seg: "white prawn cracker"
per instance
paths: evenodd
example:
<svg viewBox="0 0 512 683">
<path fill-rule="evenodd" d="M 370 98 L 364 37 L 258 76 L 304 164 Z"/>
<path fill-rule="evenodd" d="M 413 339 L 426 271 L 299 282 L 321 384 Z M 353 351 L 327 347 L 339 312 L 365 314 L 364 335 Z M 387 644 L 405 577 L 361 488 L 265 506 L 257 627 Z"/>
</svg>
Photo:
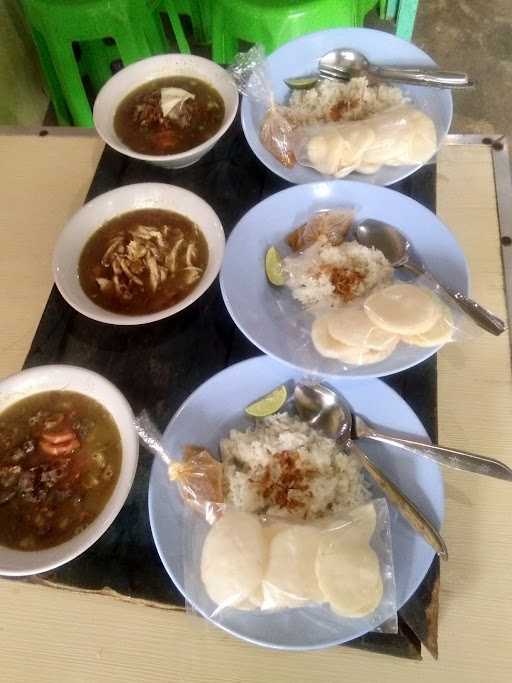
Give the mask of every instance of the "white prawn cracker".
<svg viewBox="0 0 512 683">
<path fill-rule="evenodd" d="M 347 306 L 333 311 L 327 318 L 327 328 L 331 336 L 338 341 L 347 345 L 375 351 L 384 351 L 390 346 L 395 345 L 398 340 L 396 335 L 386 331 L 372 323 L 361 306 Z"/>
<path fill-rule="evenodd" d="M 263 579 L 263 600 L 262 609 L 268 609 L 301 607 L 309 603 L 318 603 L 323 602 L 323 595 L 319 587 L 315 572 L 315 560 L 321 536 L 319 529 L 309 526 L 293 525 L 278 532 L 271 541 L 269 548 L 269 556 L 267 569 Z"/>
<path fill-rule="evenodd" d="M 266 544 L 261 525 L 257 517 L 239 510 L 230 509 L 226 511 L 222 517 L 211 527 L 204 542 L 201 559 L 201 577 L 206 590 L 211 599 L 220 607 L 236 606 L 244 603 L 260 586 L 266 562 Z"/>
<path fill-rule="evenodd" d="M 403 341 L 409 344 L 422 347 L 427 347 L 440 346 L 453 340 L 455 326 L 452 313 L 448 307 L 442 304 L 442 314 L 432 327 L 423 333 L 409 336 L 404 336 Z"/>
<path fill-rule="evenodd" d="M 313 344 L 317 351 L 324 357 L 335 359 L 340 359 L 345 349 L 346 345 L 336 339 L 330 334 L 328 324 L 328 316 L 316 318 L 312 325 L 311 336 Z"/>
<path fill-rule="evenodd" d="M 393 336 L 388 344 L 380 350 L 376 350 L 366 347 L 346 344 L 333 337 L 329 331 L 329 326 L 330 316 L 324 316 L 315 320 L 312 327 L 311 335 L 313 344 L 318 352 L 325 357 L 332 358 L 353 365 L 364 365 L 379 362 L 390 356 L 396 347 L 398 340 L 398 336 Z"/>
<path fill-rule="evenodd" d="M 424 333 L 431 328 L 441 315 L 441 307 L 432 294 L 426 289 L 410 284 L 400 283 L 376 291 L 367 298 L 364 305 L 365 312 L 374 324 L 392 333 L 407 336 L 420 334 Z"/>
<path fill-rule="evenodd" d="M 378 557 L 364 536 L 358 529 L 352 530 L 352 525 L 348 528 L 342 527 L 335 531 L 331 530 L 322 535 L 319 545 L 315 565 L 316 576 L 325 601 L 328 601 L 333 611 L 342 617 L 353 618 L 363 617 L 373 612 L 379 605 L 383 597 L 384 587 L 381 575 Z"/>
<path fill-rule="evenodd" d="M 173 113 L 176 108 L 180 110 L 183 103 L 189 99 L 195 99 L 195 95 L 181 88 L 175 87 L 165 87 L 161 89 L 161 102 L 160 104 L 163 116 L 168 116 Z"/>
</svg>

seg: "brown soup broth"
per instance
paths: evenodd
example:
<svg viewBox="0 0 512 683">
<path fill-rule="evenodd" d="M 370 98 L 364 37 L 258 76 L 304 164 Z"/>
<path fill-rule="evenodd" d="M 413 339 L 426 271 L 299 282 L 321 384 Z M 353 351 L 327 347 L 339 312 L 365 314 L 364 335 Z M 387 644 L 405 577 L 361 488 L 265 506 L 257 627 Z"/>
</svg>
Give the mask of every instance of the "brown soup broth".
<svg viewBox="0 0 512 683">
<path fill-rule="evenodd" d="M 103 309 L 127 315 L 141 315 L 160 311 L 176 304 L 186 297 L 197 285 L 203 276 L 208 260 L 208 248 L 206 240 L 200 229 L 190 220 L 181 214 L 161 209 L 142 209 L 123 214 L 112 219 L 99 228 L 86 243 L 79 260 L 79 277 L 82 288 L 88 297 Z"/>
<path fill-rule="evenodd" d="M 0 545 L 20 550 L 38 550 L 53 547 L 71 538 L 90 524 L 103 509 L 112 494 L 119 477 L 122 458 L 121 438 L 114 420 L 105 408 L 89 397 L 71 391 L 50 391 L 36 394 L 19 401 L 0 414 Z"/>
<path fill-rule="evenodd" d="M 221 127 L 225 113 L 225 106 L 221 96 L 214 88 L 200 79 L 183 76 L 175 76 L 157 79 L 141 86 L 129 94 L 117 108 L 114 119 L 114 129 L 120 140 L 135 152 L 151 155 L 166 155 L 184 152 L 203 143 L 213 136 Z M 164 87 L 174 87 L 181 88 L 194 95 L 194 99 L 188 99 L 179 108 L 179 116 L 164 117 L 160 105 L 160 90 Z"/>
</svg>

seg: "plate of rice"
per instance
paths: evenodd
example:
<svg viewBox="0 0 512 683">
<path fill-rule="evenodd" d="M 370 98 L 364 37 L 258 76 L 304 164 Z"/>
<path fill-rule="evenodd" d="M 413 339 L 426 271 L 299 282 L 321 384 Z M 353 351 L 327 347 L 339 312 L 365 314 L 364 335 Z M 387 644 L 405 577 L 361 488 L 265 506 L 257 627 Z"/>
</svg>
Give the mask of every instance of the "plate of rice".
<svg viewBox="0 0 512 683">
<path fill-rule="evenodd" d="M 293 183 L 299 184 L 348 175 L 354 179 L 380 185 L 392 184 L 412 174 L 432 157 L 441 144 L 451 125 L 453 105 L 451 91 L 431 87 L 369 82 L 366 78 L 355 78 L 347 83 L 322 80 L 313 89 L 291 91 L 283 79 L 316 72 L 318 60 L 329 51 L 341 47 L 349 47 L 359 50 L 373 63 L 380 65 L 435 67 L 435 62 L 424 52 L 412 44 L 382 31 L 358 28 L 342 28 L 308 34 L 286 44 L 268 56 L 264 63 L 265 78 L 271 97 L 261 97 L 261 88 L 249 85 L 249 95 L 244 95 L 241 108 L 242 126 L 249 145 L 261 162 L 276 174 Z M 285 133 L 286 144 L 275 143 Z"/>
<path fill-rule="evenodd" d="M 355 328 L 363 314 L 358 307 L 366 308 L 375 291 L 402 281 L 380 251 L 362 246 L 350 239 L 348 233 L 344 242 L 336 246 L 319 242 L 305 249 L 298 255 L 292 252 L 289 239 L 297 227 L 312 224 L 311 217 L 325 212 L 349 215 L 354 222 L 371 218 L 381 220 L 397 227 L 407 238 L 426 265 L 441 282 L 456 290 L 468 292 L 468 270 L 463 252 L 448 228 L 430 211 L 409 197 L 386 188 L 350 181 L 330 181 L 288 188 L 263 200 L 242 217 L 228 239 L 220 280 L 223 298 L 230 315 L 244 335 L 264 352 L 304 372 L 316 375 L 348 378 L 379 377 L 399 372 L 420 363 L 438 351 L 443 342 L 439 339 L 427 346 L 410 336 L 387 333 L 376 326 L 367 328 L 373 339 L 361 345 L 354 342 Z M 283 257 L 288 277 L 284 287 L 270 285 L 265 270 L 266 253 L 273 245 Z M 344 322 L 340 331 L 332 330 L 342 315 Z M 457 339 L 457 331 L 454 327 L 451 339 Z M 329 339 L 333 335 L 342 341 Z M 323 327 L 329 325 L 328 334 Z"/>
<path fill-rule="evenodd" d="M 284 412 L 261 419 L 248 418 L 244 412 L 244 407 L 280 384 L 303 379 L 302 374 L 266 356 L 258 356 L 225 369 L 204 383 L 184 402 L 167 427 L 163 439 L 168 452 L 178 459 L 190 443 L 200 444 L 223 462 L 226 502 L 236 509 L 256 514 L 271 514 L 281 518 L 323 520 L 367 501 L 371 487 L 356 461 L 340 451 L 334 442 L 317 433 L 291 413 Z M 325 608 L 310 606 L 272 612 L 256 610 L 226 609 L 215 615 L 205 609 L 199 587 L 191 587 L 183 566 L 185 515 L 190 514 L 176 486 L 169 484 L 166 467 L 160 460 L 155 460 L 151 473 L 149 491 L 149 510 L 152 533 L 161 559 L 173 582 L 195 610 L 224 630 L 244 640 L 268 647 L 295 650 L 318 649 L 349 641 L 379 626 L 369 618 L 325 618 Z M 441 526 L 444 510 L 443 482 L 439 467 L 429 459 L 413 457 L 399 449 L 369 443 L 365 448 L 372 460 L 396 482 L 434 524 Z M 428 439 L 423 426 L 407 404 L 390 388 L 378 380 L 365 380 L 357 383 L 334 380 L 331 385 L 344 394 L 355 410 L 369 420 L 386 428 Z M 434 550 L 391 508 L 391 527 L 397 608 L 401 607 L 417 589 L 432 562 Z M 283 453 L 294 452 L 294 491 L 282 497 Z M 307 487 L 296 485 L 302 471 Z"/>
</svg>

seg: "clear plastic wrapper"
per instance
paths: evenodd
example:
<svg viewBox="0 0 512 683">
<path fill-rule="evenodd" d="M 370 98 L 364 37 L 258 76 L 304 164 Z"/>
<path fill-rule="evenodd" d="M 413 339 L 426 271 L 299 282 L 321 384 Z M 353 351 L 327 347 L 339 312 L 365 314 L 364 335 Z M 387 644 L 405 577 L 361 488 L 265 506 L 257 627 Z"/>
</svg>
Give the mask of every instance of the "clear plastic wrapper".
<svg viewBox="0 0 512 683">
<path fill-rule="evenodd" d="M 223 472 L 222 463 L 213 458 L 211 454 L 205 449 L 197 446 L 187 445 L 184 449 L 182 460 L 170 464 L 168 472 L 170 480 L 176 482 L 180 489 L 181 495 L 186 503 L 208 518 L 224 503 L 223 484 Z"/>
<path fill-rule="evenodd" d="M 300 252 L 313 245 L 320 237 L 324 237 L 332 246 L 339 246 L 345 239 L 352 225 L 354 216 L 354 211 L 340 208 L 315 212 L 305 223 L 294 230 L 287 236 L 286 241 L 289 247 L 295 252 Z"/>
<path fill-rule="evenodd" d="M 184 501 L 188 506 L 205 519 L 213 523 L 224 504 L 223 481 L 223 465 L 210 454 L 208 450 L 200 446 L 188 445 L 184 447 L 181 460 L 172 459 L 162 445 L 162 436 L 147 413 L 143 411 L 135 420 L 135 425 L 138 436 L 148 449 L 163 460 L 168 468 L 167 472 L 170 483 L 176 484 Z"/>
<path fill-rule="evenodd" d="M 290 149 L 298 163 L 315 168 L 320 173 L 341 178 L 355 171 L 365 174 L 373 174 L 384 165 L 396 166 L 424 164 L 435 154 L 437 147 L 437 139 L 434 124 L 428 116 L 408 104 L 400 104 L 363 120 L 315 124 L 311 126 L 302 126 L 295 129 L 290 140 Z"/>
<path fill-rule="evenodd" d="M 291 148 L 293 127 L 288 119 L 284 116 L 282 108 L 275 102 L 270 79 L 264 66 L 265 54 L 262 46 L 256 45 L 247 51 L 237 54 L 233 63 L 229 69 L 236 83 L 240 93 L 250 98 L 261 109 L 260 114 L 262 121 L 260 136 L 263 146 L 286 167 L 292 167 L 297 162 Z"/>
<path fill-rule="evenodd" d="M 274 99 L 270 79 L 265 68 L 265 55 L 264 48 L 260 45 L 255 45 L 247 51 L 238 53 L 228 70 L 232 75 L 237 85 L 238 90 L 242 95 L 248 96 L 270 108 L 274 103 Z"/>
<path fill-rule="evenodd" d="M 340 631 L 340 624 L 346 620 L 358 620 L 365 631 L 383 629 L 387 632 L 396 631 L 396 600 L 389 513 L 385 499 L 376 499 L 334 518 L 303 522 L 288 518 L 263 518 L 229 507 L 224 508 L 222 515 L 210 525 L 203 517 L 187 512 L 185 518 L 183 561 L 186 593 L 195 610 L 219 624 L 226 626 L 237 613 L 247 612 L 247 618 L 261 618 L 266 614 L 279 615 L 288 620 L 291 629 L 299 609 L 301 617 L 332 632 L 334 638 Z"/>
</svg>

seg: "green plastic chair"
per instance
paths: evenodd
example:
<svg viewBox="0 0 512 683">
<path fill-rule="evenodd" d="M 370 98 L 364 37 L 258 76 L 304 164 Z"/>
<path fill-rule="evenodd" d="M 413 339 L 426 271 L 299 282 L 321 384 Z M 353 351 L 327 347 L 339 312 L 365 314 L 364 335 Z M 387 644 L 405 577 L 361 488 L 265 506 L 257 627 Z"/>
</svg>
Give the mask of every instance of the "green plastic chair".
<svg viewBox="0 0 512 683">
<path fill-rule="evenodd" d="M 381 0 L 381 17 L 395 21 L 395 34 L 399 37 L 409 41 L 412 39 L 415 23 L 419 0 Z"/>
<path fill-rule="evenodd" d="M 359 26 L 362 21 L 358 0 L 215 0 L 211 3 L 212 21 L 212 57 L 217 63 L 230 64 L 239 48 L 239 40 L 263 45 L 267 54 L 289 41 L 307 33 L 342 26 Z M 377 5 L 377 0 L 370 4 L 369 0 L 366 4 Z"/>
<path fill-rule="evenodd" d="M 114 38 L 116 51 L 125 66 L 143 58 L 168 51 L 162 27 L 143 0 L 21 0 L 34 37 L 51 98 L 56 110 L 59 122 L 65 123 L 68 115 L 76 126 L 93 127 L 92 113 L 82 79 L 83 69 L 78 64 L 72 45 L 79 43 L 88 68 L 91 81 L 98 87 L 111 76 L 110 62 L 113 52 L 111 47 L 104 45 L 103 38 L 108 37 Z"/>
</svg>

